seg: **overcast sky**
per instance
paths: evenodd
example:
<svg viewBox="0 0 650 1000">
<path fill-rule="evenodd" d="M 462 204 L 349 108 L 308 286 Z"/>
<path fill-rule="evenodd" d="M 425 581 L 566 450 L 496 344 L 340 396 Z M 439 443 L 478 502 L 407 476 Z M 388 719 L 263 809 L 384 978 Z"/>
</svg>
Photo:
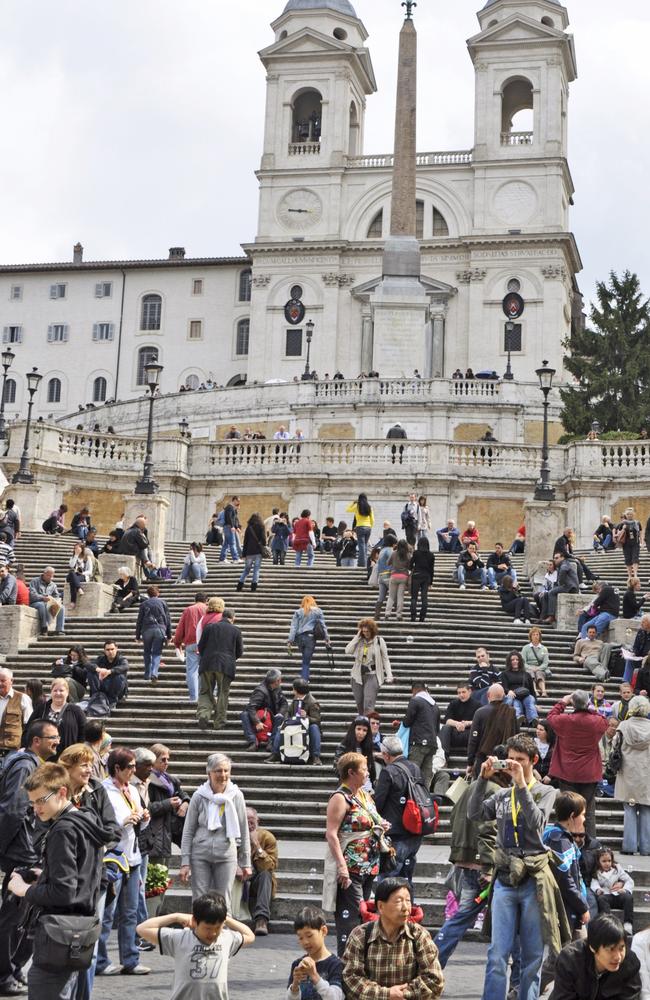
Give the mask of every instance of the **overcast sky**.
<svg viewBox="0 0 650 1000">
<path fill-rule="evenodd" d="M 265 91 L 264 72 L 255 53 L 274 39 L 268 23 L 281 13 L 285 0 L 55 0 L 3 0 L 0 40 L 1 145 L 0 206 L 0 263 L 69 260 L 76 240 L 84 243 L 86 259 L 163 257 L 171 245 L 184 245 L 191 256 L 222 256 L 240 253 L 239 244 L 255 238 L 258 187 L 253 173 L 260 159 Z M 575 0 L 568 6 L 577 49 L 579 80 L 572 86 L 570 106 L 570 164 L 576 189 L 572 221 L 585 268 L 579 279 L 587 297 L 610 269 L 638 271 L 646 294 L 650 294 L 648 153 L 650 148 L 650 10 L 647 0 Z M 475 0 L 420 0 L 416 15 L 420 44 L 418 148 L 422 151 L 472 148 L 474 73 L 464 41 L 478 30 Z M 368 102 L 365 152 L 391 151 L 397 36 L 401 23 L 400 0 L 352 0 L 367 29 L 379 90 Z"/>
</svg>

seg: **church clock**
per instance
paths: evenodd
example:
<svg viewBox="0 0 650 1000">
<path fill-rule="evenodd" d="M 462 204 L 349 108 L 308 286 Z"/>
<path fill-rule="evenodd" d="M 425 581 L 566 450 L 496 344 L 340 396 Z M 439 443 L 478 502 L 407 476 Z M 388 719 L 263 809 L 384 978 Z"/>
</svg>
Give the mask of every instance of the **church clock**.
<svg viewBox="0 0 650 1000">
<path fill-rule="evenodd" d="M 308 189 L 296 189 L 285 194 L 279 203 L 277 211 L 278 220 L 286 229 L 294 231 L 303 231 L 314 227 L 321 221 L 323 207 L 320 197 L 314 192 Z"/>
</svg>

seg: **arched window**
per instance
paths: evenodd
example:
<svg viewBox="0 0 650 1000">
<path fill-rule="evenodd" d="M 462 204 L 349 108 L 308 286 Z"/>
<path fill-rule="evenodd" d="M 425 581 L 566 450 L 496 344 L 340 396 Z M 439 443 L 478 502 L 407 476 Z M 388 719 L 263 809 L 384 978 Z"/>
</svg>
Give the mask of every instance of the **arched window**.
<svg viewBox="0 0 650 1000">
<path fill-rule="evenodd" d="M 61 389 L 62 387 L 60 379 L 55 377 L 49 380 L 47 390 L 47 403 L 59 403 L 61 400 Z"/>
<path fill-rule="evenodd" d="M 251 269 L 246 269 L 240 273 L 239 278 L 238 300 L 241 302 L 251 302 L 252 280 L 252 273 Z"/>
<path fill-rule="evenodd" d="M 227 387 L 240 387 L 246 385 L 247 380 L 247 376 L 242 373 L 234 376 L 227 382 Z"/>
<path fill-rule="evenodd" d="M 8 378 L 5 383 L 4 391 L 3 395 L 5 404 L 14 404 L 16 400 L 17 382 L 12 378 Z"/>
<path fill-rule="evenodd" d="M 249 352 L 250 328 L 250 318 L 244 318 L 237 323 L 236 340 L 236 350 L 235 352 L 237 356 L 247 356 Z"/>
<path fill-rule="evenodd" d="M 195 374 L 191 374 L 186 377 L 184 383 L 185 387 L 190 390 L 195 390 L 199 388 L 200 382 L 199 377 Z"/>
<path fill-rule="evenodd" d="M 533 85 L 528 79 L 519 77 L 511 80 L 504 85 L 502 92 L 502 114 L 501 137 L 502 145 L 530 145 L 533 141 Z"/>
<path fill-rule="evenodd" d="M 96 377 L 93 383 L 92 401 L 96 403 L 99 402 L 105 402 L 107 394 L 107 382 L 106 377 Z"/>
<path fill-rule="evenodd" d="M 301 92 L 295 97 L 293 103 L 292 142 L 302 144 L 319 144 L 321 138 L 322 116 L 322 96 L 316 89 L 309 89 Z"/>
<path fill-rule="evenodd" d="M 158 361 L 158 347 L 147 346 L 139 349 L 138 354 L 137 371 L 136 386 L 143 386 L 147 385 L 145 366 L 150 363 Z"/>
<path fill-rule="evenodd" d="M 383 209 L 376 214 L 371 223 L 368 230 L 367 237 L 369 239 L 381 239 L 383 232 Z"/>
<path fill-rule="evenodd" d="M 354 157 L 358 155 L 359 145 L 359 118 L 355 102 L 351 102 L 350 108 L 349 129 L 349 145 L 348 152 L 349 156 Z"/>
<path fill-rule="evenodd" d="M 441 212 L 434 206 L 433 209 L 433 236 L 449 236 L 449 231 L 447 223 Z"/>
<path fill-rule="evenodd" d="M 148 294 L 143 297 L 142 302 L 141 323 L 140 330 L 159 330 L 161 326 L 161 319 L 162 299 L 160 295 L 156 294 Z"/>
</svg>

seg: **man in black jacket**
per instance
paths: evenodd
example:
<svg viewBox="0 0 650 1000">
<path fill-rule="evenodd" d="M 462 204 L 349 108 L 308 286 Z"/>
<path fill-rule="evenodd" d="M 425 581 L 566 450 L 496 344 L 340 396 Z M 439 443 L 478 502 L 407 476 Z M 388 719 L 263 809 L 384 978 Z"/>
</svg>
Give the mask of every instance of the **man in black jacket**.
<svg viewBox="0 0 650 1000">
<path fill-rule="evenodd" d="M 256 732 L 264 729 L 264 725 L 257 716 L 258 711 L 265 710 L 270 713 L 273 723 L 273 729 L 269 737 L 269 745 L 272 745 L 272 739 L 278 727 L 288 715 L 289 711 L 288 703 L 281 689 L 282 679 L 280 671 L 276 669 L 270 669 L 266 674 L 263 682 L 255 688 L 251 695 L 247 706 L 240 716 L 249 751 L 255 751 L 258 747 Z M 263 744 L 259 749 L 266 749 L 268 744 Z"/>
<path fill-rule="evenodd" d="M 233 610 L 225 609 L 219 622 L 208 624 L 203 630 L 198 646 L 199 658 L 199 690 L 197 708 L 198 725 L 202 729 L 212 728 L 217 729 L 221 728 L 226 724 L 230 686 L 235 676 L 237 660 L 243 655 L 244 648 L 240 629 L 234 625 L 235 616 Z M 214 694 L 215 684 L 218 688 L 218 695 L 216 700 Z"/>
<path fill-rule="evenodd" d="M 574 533 L 572 528 L 567 527 L 561 536 L 556 540 L 553 552 L 553 556 L 559 553 L 566 559 L 572 560 L 576 565 L 576 570 L 580 586 L 582 586 L 585 578 L 590 581 L 598 580 L 598 576 L 591 570 L 583 558 L 574 554 L 572 538 Z"/>
<path fill-rule="evenodd" d="M 467 548 L 461 552 L 457 559 L 456 568 L 456 574 L 459 584 L 459 590 L 466 590 L 466 579 L 475 580 L 480 583 L 482 590 L 487 590 L 487 583 L 488 579 L 486 567 L 479 555 L 477 546 L 475 542 L 469 542 Z"/>
<path fill-rule="evenodd" d="M 47 827 L 44 843 L 41 873 L 33 883 L 25 882 L 20 873 L 14 872 L 9 884 L 10 891 L 40 911 L 40 916 L 63 915 L 88 917 L 88 931 L 95 920 L 99 932 L 99 921 L 96 910 L 100 889 L 104 849 L 114 843 L 114 829 L 104 829 L 94 811 L 75 808 L 69 800 L 68 772 L 61 764 L 44 764 L 35 770 L 25 783 L 25 788 L 36 817 Z M 63 963 L 54 972 L 46 959 L 41 966 L 40 936 L 37 922 L 33 961 L 28 978 L 30 1000 L 70 1000 L 78 974 Z"/>
<path fill-rule="evenodd" d="M 449 701 L 443 725 L 439 733 L 439 738 L 448 762 L 453 747 L 466 751 L 468 745 L 472 720 L 480 705 L 478 701 L 472 697 L 472 686 L 468 681 L 457 685 L 457 697 Z"/>
<path fill-rule="evenodd" d="M 238 562 L 240 559 L 240 551 L 238 543 L 238 531 L 241 526 L 239 521 L 238 512 L 240 505 L 240 500 L 238 496 L 233 496 L 230 502 L 224 508 L 224 539 L 220 554 L 220 561 L 225 561 L 229 551 L 233 562 Z"/>
<path fill-rule="evenodd" d="M 424 682 L 412 682 L 412 696 L 409 702 L 402 724 L 410 730 L 408 759 L 419 766 L 426 787 L 430 788 L 433 775 L 432 761 L 437 748 L 437 740 L 440 723 L 440 711 Z"/>
<path fill-rule="evenodd" d="M 151 559 L 146 516 L 140 515 L 135 521 L 125 532 L 113 550 L 115 554 L 135 556 L 142 568 L 144 575 L 148 578 L 151 570 L 155 568 Z"/>
<path fill-rule="evenodd" d="M 579 581 L 575 562 L 558 552 L 554 554 L 553 561 L 557 570 L 557 582 L 555 586 L 541 596 L 541 616 L 544 623 L 551 624 L 556 621 L 557 597 L 560 593 L 578 594 L 580 592 Z"/>
<path fill-rule="evenodd" d="M 129 665 L 125 656 L 119 652 L 117 644 L 114 640 L 106 640 L 104 644 L 104 653 L 97 657 L 94 664 L 90 664 L 86 667 L 89 689 L 91 696 L 101 691 L 105 694 L 112 708 L 125 697 L 128 691 L 127 677 Z"/>
<path fill-rule="evenodd" d="M 595 627 L 599 636 L 607 629 L 610 622 L 619 617 L 620 611 L 620 596 L 618 590 L 606 582 L 597 582 L 598 593 L 592 605 L 596 612 L 595 616 L 589 617 L 581 624 L 579 623 L 581 637 L 586 638 L 588 628 Z"/>
<path fill-rule="evenodd" d="M 8 883 L 15 868 L 30 867 L 38 862 L 38 854 L 33 845 L 34 821 L 24 787 L 25 782 L 41 763 L 55 754 L 60 741 L 58 729 L 48 720 L 38 720 L 30 726 L 30 741 L 27 749 L 14 751 L 3 760 L 0 781 L 0 867 L 5 874 L 2 890 L 2 905 L 0 909 L 0 996 L 16 996 L 24 993 L 21 969 L 31 955 L 31 943 L 24 937 L 20 948 L 17 952 L 16 930 L 21 917 L 15 896 L 8 895 Z"/>
<path fill-rule="evenodd" d="M 377 781 L 375 792 L 375 803 L 380 816 L 391 824 L 389 834 L 396 853 L 394 869 L 379 876 L 379 881 L 389 877 L 405 877 L 411 886 L 415 870 L 417 854 L 422 842 L 422 836 L 412 834 L 404 828 L 402 818 L 405 802 L 408 794 L 409 776 L 416 781 L 422 781 L 422 775 L 418 765 L 404 756 L 400 739 L 393 735 L 384 739 L 380 746 L 384 766 Z"/>
</svg>

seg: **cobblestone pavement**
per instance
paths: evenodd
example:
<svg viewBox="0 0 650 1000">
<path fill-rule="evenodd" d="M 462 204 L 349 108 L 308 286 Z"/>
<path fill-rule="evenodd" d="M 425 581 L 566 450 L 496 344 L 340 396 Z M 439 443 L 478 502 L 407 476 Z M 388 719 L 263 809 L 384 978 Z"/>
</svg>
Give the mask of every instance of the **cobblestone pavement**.
<svg viewBox="0 0 650 1000">
<path fill-rule="evenodd" d="M 229 989 L 230 1000 L 284 1000 L 291 961 L 299 954 L 294 936 L 272 935 L 240 953 L 230 964 Z M 152 973 L 145 977 L 98 977 L 92 994 L 93 1000 L 140 1000 L 167 1000 L 171 992 L 171 960 L 152 952 L 143 954 L 142 963 L 152 968 Z M 482 990 L 486 948 L 483 944 L 460 944 L 445 971 L 447 983 L 444 992 L 444 1000 L 479 1000 Z M 110 949 L 112 959 L 117 960 L 114 947 Z M 114 934 L 112 944 L 116 944 Z"/>
</svg>

